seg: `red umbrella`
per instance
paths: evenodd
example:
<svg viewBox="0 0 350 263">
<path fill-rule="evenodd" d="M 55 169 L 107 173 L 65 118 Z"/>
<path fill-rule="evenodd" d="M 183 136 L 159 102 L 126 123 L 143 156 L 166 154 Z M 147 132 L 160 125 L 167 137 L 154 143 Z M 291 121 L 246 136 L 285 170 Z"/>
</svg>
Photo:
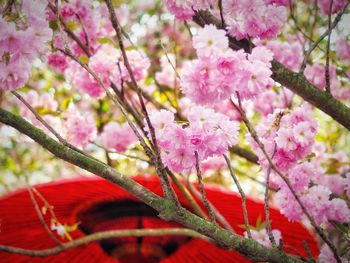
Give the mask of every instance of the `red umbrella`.
<svg viewBox="0 0 350 263">
<path fill-rule="evenodd" d="M 96 177 L 92 178 L 82 178 L 40 185 L 36 188 L 48 201 L 54 208 L 55 213 L 60 222 L 72 225 L 77 222 L 81 222 L 78 229 L 70 234 L 75 239 L 96 232 L 104 230 L 181 227 L 178 223 L 164 221 L 158 217 L 156 211 L 136 199 L 119 187 L 107 181 Z M 235 252 L 222 249 L 206 241 L 185 236 L 168 236 L 156 237 L 147 236 L 143 237 L 127 237 L 104 240 L 68 250 L 61 253 L 43 258 L 37 258 L 0 252 L 1 262 L 120 262 L 246 262 L 250 262 Z M 56 243 L 51 239 L 41 223 L 26 190 L 21 190 L 0 199 L 0 244 L 36 250 L 54 247 Z M 290 222 L 275 209 L 270 208 L 272 228 L 281 230 L 286 252 L 307 256 L 301 241 L 306 241 L 313 255 L 317 257 L 319 250 L 313 236 L 300 223 Z M 206 187 L 207 197 L 223 215 L 237 233 L 242 235 L 244 230 L 240 227 L 244 222 L 240 198 L 237 194 L 215 187 Z M 264 217 L 264 207 L 262 203 L 248 198 L 247 205 L 250 223 L 255 223 L 259 216 Z M 157 194 L 162 192 L 158 179 L 154 176 L 150 177 L 139 176 L 134 179 Z M 189 206 L 180 193 L 176 191 L 181 201 L 185 206 Z M 45 220 L 50 225 L 49 216 L 45 216 Z"/>
</svg>

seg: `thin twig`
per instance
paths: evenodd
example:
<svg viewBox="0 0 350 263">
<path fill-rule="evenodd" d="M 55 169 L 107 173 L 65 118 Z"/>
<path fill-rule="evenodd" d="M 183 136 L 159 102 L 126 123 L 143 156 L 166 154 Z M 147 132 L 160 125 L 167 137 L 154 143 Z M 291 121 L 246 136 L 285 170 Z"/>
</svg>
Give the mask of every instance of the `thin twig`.
<svg viewBox="0 0 350 263">
<path fill-rule="evenodd" d="M 61 252 L 97 241 L 105 239 L 134 236 L 132 237 L 151 236 L 158 236 L 173 235 L 180 236 L 178 235 L 188 236 L 205 240 L 209 242 L 208 238 L 198 233 L 193 230 L 184 228 L 158 228 L 154 229 L 137 229 L 123 230 L 103 231 L 88 235 L 70 242 L 62 243 L 62 246 L 58 246 L 51 248 L 39 250 L 34 250 L 19 248 L 17 247 L 0 245 L 0 251 L 10 253 L 24 255 L 32 257 L 44 257 L 60 253 Z"/>
<path fill-rule="evenodd" d="M 334 29 L 340 21 L 343 14 L 350 3 L 350 1 L 348 1 L 343 8 L 337 15 L 333 22 L 323 34 L 312 44 L 308 51 L 307 51 L 301 66 L 299 70 L 299 73 L 303 73 L 305 69 L 307 62 L 312 52 L 326 36 L 328 36 L 330 31 Z"/>
<path fill-rule="evenodd" d="M 331 16 L 333 5 L 333 0 L 331 0 L 329 7 L 328 22 L 328 30 L 329 32 L 327 40 L 326 60 L 325 73 L 326 86 L 325 88 L 327 93 L 331 94 L 330 85 L 330 74 L 329 70 L 330 48 L 331 32 L 332 34 L 331 23 Z"/>
<path fill-rule="evenodd" d="M 221 27 L 224 28 L 225 28 L 225 22 L 223 13 L 222 0 L 219 0 L 218 3 L 220 13 L 221 23 Z"/>
<path fill-rule="evenodd" d="M 203 218 L 207 218 L 206 214 L 205 213 L 202 209 L 197 203 L 196 201 L 191 194 L 189 190 L 185 187 L 183 183 L 181 183 L 174 173 L 169 169 L 167 167 L 166 170 L 169 176 L 180 191 L 186 199 L 193 209 L 194 213 Z"/>
<path fill-rule="evenodd" d="M 95 142 L 91 141 L 89 142 L 100 148 L 109 153 L 117 154 L 123 156 L 128 157 L 128 158 L 137 160 L 148 163 L 149 164 L 151 164 L 151 161 L 145 159 L 134 155 L 131 155 L 115 151 L 110 150 L 99 144 Z"/>
<path fill-rule="evenodd" d="M 165 172 L 165 168 L 162 162 L 160 152 L 157 141 L 154 128 L 152 124 L 146 107 L 144 102 L 142 93 L 141 89 L 138 85 L 129 62 L 124 45 L 122 37 L 122 32 L 121 27 L 116 16 L 111 0 L 105 0 L 110 16 L 110 19 L 117 36 L 118 42 L 122 55 L 124 64 L 129 74 L 131 81 L 131 85 L 137 90 L 137 94 L 140 102 L 141 108 L 147 123 L 151 136 L 151 145 L 154 151 L 155 155 L 153 160 L 158 174 L 160 178 L 161 185 L 165 195 L 176 204 L 179 208 L 181 205 L 178 200 L 176 195 L 170 184 L 166 173 Z"/>
<path fill-rule="evenodd" d="M 264 203 L 264 207 L 266 220 L 268 233 L 269 239 L 273 247 L 276 247 L 276 241 L 272 233 L 272 230 L 270 218 L 269 201 L 269 188 L 268 186 L 270 182 L 270 178 L 271 168 L 270 165 L 267 170 L 267 174 L 265 192 Z"/>
<path fill-rule="evenodd" d="M 249 219 L 246 204 L 246 196 L 234 172 L 229 159 L 224 153 L 223 156 L 225 160 L 231 176 L 234 181 L 241 196 L 242 202 L 242 206 L 244 219 L 245 227 L 247 232 L 248 238 L 252 238 L 251 232 L 250 229 Z"/>
<path fill-rule="evenodd" d="M 309 259 L 309 261 L 307 262 L 313 263 L 317 262 L 314 260 L 316 259 L 314 259 L 310 249 L 306 241 L 304 240 L 302 243 L 303 246 L 306 252 Z"/>
<path fill-rule="evenodd" d="M 209 218 L 212 223 L 215 223 L 215 214 L 211 206 L 208 201 L 204 187 L 204 184 L 203 184 L 201 172 L 199 164 L 198 152 L 196 151 L 195 150 L 196 166 L 197 176 L 200 189 L 204 206 L 207 208 L 209 214 Z"/>
<path fill-rule="evenodd" d="M 270 166 L 282 179 L 286 184 L 288 188 L 291 192 L 293 196 L 296 200 L 303 212 L 309 220 L 312 226 L 313 226 L 317 233 L 322 239 L 331 249 L 338 263 L 341 263 L 341 261 L 336 248 L 334 245 L 324 233 L 322 229 L 316 223 L 314 219 L 307 210 L 301 201 L 300 197 L 296 193 L 293 188 L 289 180 L 276 166 L 267 153 L 264 145 L 260 140 L 255 130 L 252 125 L 248 119 L 242 106 L 240 96 L 238 92 L 236 92 L 237 97 L 238 101 L 238 106 L 232 101 L 233 105 L 240 113 L 241 117 L 254 141 L 255 141 L 261 150 L 263 154 L 267 160 Z"/>
<path fill-rule="evenodd" d="M 67 142 L 59 133 L 55 131 L 53 127 L 48 124 L 36 111 L 25 99 L 24 97 L 20 95 L 17 91 L 11 91 L 12 94 L 26 106 L 39 122 L 57 138 L 59 142 L 66 146 L 67 146 L 72 149 L 78 151 L 83 154 L 86 155 L 86 153 L 85 153 L 73 145 Z"/>
<path fill-rule="evenodd" d="M 318 0 L 315 0 L 314 3 L 314 8 L 315 10 L 313 23 L 312 23 L 310 31 L 310 40 L 309 45 L 310 47 L 313 41 L 313 38 L 316 24 L 317 22 L 318 12 L 319 8 L 318 7 Z"/>
<path fill-rule="evenodd" d="M 184 21 L 185 28 L 186 28 L 191 38 L 193 38 L 193 35 L 191 31 L 190 26 L 189 26 L 187 21 Z"/>
<path fill-rule="evenodd" d="M 173 64 L 168 55 L 168 53 L 163 44 L 161 40 L 159 42 L 161 47 L 163 50 L 167 59 L 167 60 L 171 66 L 175 73 L 177 78 L 180 80 L 181 80 L 181 78 L 178 73 L 175 66 Z"/>
<path fill-rule="evenodd" d="M 234 229 L 232 227 L 218 209 L 216 209 L 215 205 L 211 202 L 208 199 L 208 202 L 212 209 L 218 222 L 226 229 L 232 231 L 230 232 L 235 233 Z M 189 180 L 189 177 L 187 177 L 187 180 L 186 180 L 188 188 L 194 196 L 198 199 L 203 203 L 204 203 L 201 193 L 195 187 Z"/>
<path fill-rule="evenodd" d="M 63 27 L 64 30 L 71 39 L 74 40 L 87 56 L 89 57 L 92 55 L 87 46 L 83 44 L 80 40 L 68 26 L 62 16 L 59 14 L 58 9 L 58 8 L 48 1 L 48 5 L 49 7 L 54 13 L 58 15 L 58 18 Z"/>
<path fill-rule="evenodd" d="M 33 192 L 32 188 L 29 184 L 28 186 L 28 192 L 30 196 L 32 202 L 36 211 L 38 216 L 41 223 L 44 227 L 46 231 L 52 240 L 60 247 L 62 247 L 62 244 L 56 237 L 52 232 L 46 222 L 40 210 L 38 203 L 35 198 Z"/>
</svg>

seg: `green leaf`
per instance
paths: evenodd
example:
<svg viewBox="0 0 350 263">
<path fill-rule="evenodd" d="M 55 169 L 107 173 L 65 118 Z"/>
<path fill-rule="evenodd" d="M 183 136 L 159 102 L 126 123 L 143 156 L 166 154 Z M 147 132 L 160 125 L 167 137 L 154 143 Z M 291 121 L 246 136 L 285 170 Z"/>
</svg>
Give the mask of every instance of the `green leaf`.
<svg viewBox="0 0 350 263">
<path fill-rule="evenodd" d="M 49 23 L 49 27 L 54 31 L 57 31 L 59 27 L 59 26 L 58 22 L 59 23 L 57 19 L 53 20 L 52 19 Z"/>
<path fill-rule="evenodd" d="M 82 63 L 84 64 L 88 64 L 89 62 L 89 57 L 88 57 L 85 55 L 81 55 L 79 58 Z"/>
<path fill-rule="evenodd" d="M 101 38 L 97 38 L 97 41 L 101 44 L 109 44 L 114 45 L 114 44 L 113 40 L 107 37 L 99 37 Z"/>
<path fill-rule="evenodd" d="M 65 98 L 61 103 L 61 108 L 62 110 L 66 110 L 69 106 L 70 104 L 73 100 L 72 98 Z"/>
</svg>

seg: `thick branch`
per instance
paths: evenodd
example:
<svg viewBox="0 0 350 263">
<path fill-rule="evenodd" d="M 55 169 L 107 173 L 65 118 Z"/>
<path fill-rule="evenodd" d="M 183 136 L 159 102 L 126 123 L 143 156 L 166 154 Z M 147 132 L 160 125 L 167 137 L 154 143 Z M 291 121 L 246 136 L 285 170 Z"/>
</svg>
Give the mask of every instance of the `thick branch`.
<svg viewBox="0 0 350 263">
<path fill-rule="evenodd" d="M 277 82 L 286 87 L 303 98 L 304 99 L 330 116 L 339 123 L 349 130 L 350 130 L 350 108 L 334 98 L 328 93 L 319 89 L 312 84 L 301 74 L 296 73 L 287 68 L 279 62 L 273 59 L 272 64 L 272 71 L 273 73 L 272 78 Z M 214 24 L 216 27 L 221 28 L 221 21 L 212 15 L 207 11 L 199 11 L 193 18 L 194 21 L 201 26 L 204 26 L 203 20 L 207 24 Z M 249 42 L 246 40 L 238 41 L 231 37 L 230 38 L 230 47 L 236 50 L 240 49 L 249 50 Z"/>
<path fill-rule="evenodd" d="M 213 239 L 220 247 L 235 250 L 253 261 L 284 262 L 296 262 L 301 263 L 303 261 L 296 257 L 285 253 L 275 248 L 267 248 L 252 239 L 247 239 L 224 229 L 219 226 L 199 217 L 185 209 L 176 207 L 172 202 L 155 194 L 146 188 L 136 182 L 129 177 L 119 173 L 105 164 L 73 150 L 57 142 L 47 135 L 41 130 L 35 127 L 22 118 L 0 108 L 0 122 L 10 126 L 28 136 L 57 157 L 95 174 L 122 187 L 122 188 L 159 212 L 161 217 L 166 220 L 173 220 L 188 228 L 196 231 L 201 234 Z"/>
</svg>

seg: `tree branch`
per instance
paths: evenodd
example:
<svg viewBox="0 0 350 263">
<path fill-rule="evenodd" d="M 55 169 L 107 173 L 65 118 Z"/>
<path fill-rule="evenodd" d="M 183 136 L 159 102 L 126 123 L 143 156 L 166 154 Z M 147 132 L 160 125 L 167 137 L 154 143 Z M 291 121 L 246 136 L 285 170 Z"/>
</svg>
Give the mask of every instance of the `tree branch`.
<svg viewBox="0 0 350 263">
<path fill-rule="evenodd" d="M 271 69 L 273 73 L 272 78 L 277 82 L 286 87 L 304 99 L 330 116 L 339 123 L 349 130 L 350 130 L 350 109 L 346 105 L 332 97 L 330 94 L 317 88 L 306 79 L 304 75 L 294 72 L 287 68 L 279 62 L 273 59 Z M 206 24 L 214 24 L 216 27 L 221 28 L 221 21 L 207 11 L 200 11 L 193 17 L 193 21 L 203 27 Z M 235 39 L 229 36 L 230 46 L 233 50 L 243 49 L 249 52 L 249 40 L 244 40 L 238 41 Z"/>
<path fill-rule="evenodd" d="M 47 135 L 41 130 L 35 127 L 22 118 L 0 108 L 0 122 L 10 126 L 16 129 L 20 132 L 28 136 L 43 147 L 59 158 L 97 175 L 107 180 L 120 186 L 128 192 L 159 212 L 159 216 L 166 220 L 173 220 L 201 234 L 211 238 L 221 247 L 235 250 L 250 259 L 254 261 L 285 262 L 302 263 L 303 261 L 295 256 L 287 254 L 278 249 L 265 247 L 254 240 L 245 238 L 224 229 L 219 226 L 201 218 L 182 207 L 178 208 L 170 201 L 155 194 L 129 177 L 119 173 L 105 164 L 73 150 L 66 146 L 62 145 Z"/>
</svg>

